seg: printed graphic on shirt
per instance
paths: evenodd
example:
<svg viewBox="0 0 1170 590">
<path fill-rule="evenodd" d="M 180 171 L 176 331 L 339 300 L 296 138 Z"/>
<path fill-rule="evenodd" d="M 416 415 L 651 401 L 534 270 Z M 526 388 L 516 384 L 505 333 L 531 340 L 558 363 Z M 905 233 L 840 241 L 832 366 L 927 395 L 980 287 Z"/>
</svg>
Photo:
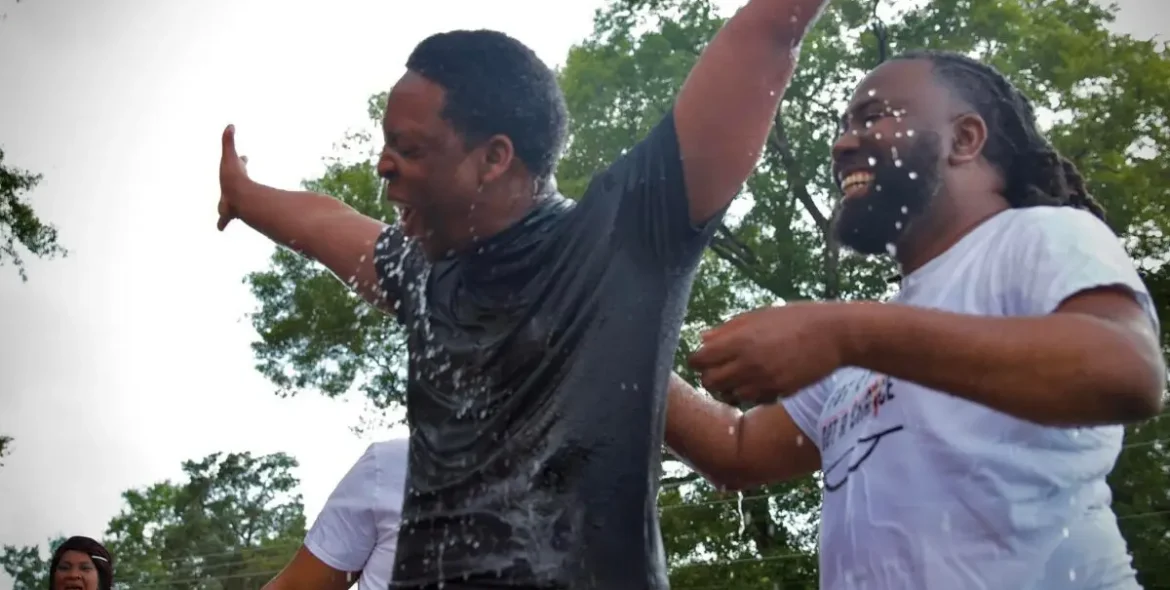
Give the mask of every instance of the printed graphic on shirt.
<svg viewBox="0 0 1170 590">
<path fill-rule="evenodd" d="M 835 389 L 825 403 L 820 426 L 823 463 L 824 485 L 826 493 L 835 492 L 844 486 L 852 473 L 858 470 L 875 452 L 884 438 L 904 431 L 900 413 L 882 409 L 897 400 L 893 387 L 894 379 L 867 371 L 845 373 L 844 378 L 834 383 Z"/>
</svg>

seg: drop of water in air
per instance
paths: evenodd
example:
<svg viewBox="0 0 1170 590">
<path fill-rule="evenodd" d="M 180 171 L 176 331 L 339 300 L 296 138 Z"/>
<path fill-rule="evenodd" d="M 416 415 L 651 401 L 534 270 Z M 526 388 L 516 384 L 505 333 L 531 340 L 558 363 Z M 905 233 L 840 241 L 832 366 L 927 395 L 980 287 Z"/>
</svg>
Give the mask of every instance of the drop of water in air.
<svg viewBox="0 0 1170 590">
<path fill-rule="evenodd" d="M 730 426 L 729 425 L 728 430 L 729 435 L 734 435 L 735 433 L 735 428 L 734 426 Z"/>
<path fill-rule="evenodd" d="M 882 135 L 880 132 L 876 132 L 878 133 L 875 133 L 875 139 L 880 140 L 881 140 L 883 136 Z"/>
<path fill-rule="evenodd" d="M 804 438 L 802 434 L 797 434 L 796 437 L 796 445 L 799 446 L 803 446 L 804 442 Z"/>
<path fill-rule="evenodd" d="M 909 137 L 913 137 L 915 133 L 915 131 L 911 129 L 906 131 L 906 136 Z"/>
<path fill-rule="evenodd" d="M 912 171 L 911 170 L 908 174 L 909 178 L 913 180 L 913 179 L 917 179 L 918 176 L 916 172 Z"/>
<path fill-rule="evenodd" d="M 867 129 L 872 127 L 873 126 L 873 122 L 871 121 L 866 121 L 865 126 Z"/>
<path fill-rule="evenodd" d="M 1069 577 L 1070 581 L 1075 581 L 1076 579 L 1076 574 L 1075 569 L 1070 569 L 1069 573 Z"/>
<path fill-rule="evenodd" d="M 903 134 L 899 131 L 900 132 L 896 132 L 895 135 L 896 138 L 901 138 Z"/>
<path fill-rule="evenodd" d="M 882 191 L 882 189 L 881 185 L 875 185 L 875 191 L 880 192 Z"/>
<path fill-rule="evenodd" d="M 901 207 L 901 213 L 904 214 L 908 214 L 908 209 L 906 206 L 902 206 L 904 207 Z"/>
<path fill-rule="evenodd" d="M 895 167 L 901 168 L 903 164 L 902 160 L 898 159 L 897 158 L 894 162 Z"/>
<path fill-rule="evenodd" d="M 892 243 L 886 243 L 886 249 L 889 255 L 893 257 L 897 255 L 897 250 L 896 246 Z"/>
<path fill-rule="evenodd" d="M 895 229 L 898 230 L 902 229 L 903 226 L 901 222 L 895 222 Z"/>
<path fill-rule="evenodd" d="M 874 89 L 870 89 L 868 92 L 868 96 L 872 97 L 876 94 L 876 90 Z"/>
<path fill-rule="evenodd" d="M 869 166 L 875 166 L 877 162 L 876 158 L 872 157 L 869 157 L 867 161 L 868 161 Z"/>
<path fill-rule="evenodd" d="M 1070 530 L 1066 527 L 1062 529 L 1062 534 L 1064 538 L 1069 538 L 1070 534 Z"/>
</svg>

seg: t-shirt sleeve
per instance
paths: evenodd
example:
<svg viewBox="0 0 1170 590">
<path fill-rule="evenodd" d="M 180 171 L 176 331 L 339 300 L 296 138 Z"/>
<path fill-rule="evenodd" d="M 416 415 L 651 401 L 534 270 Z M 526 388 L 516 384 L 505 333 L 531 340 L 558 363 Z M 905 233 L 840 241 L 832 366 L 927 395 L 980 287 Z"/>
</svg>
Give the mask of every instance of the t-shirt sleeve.
<svg viewBox="0 0 1170 590">
<path fill-rule="evenodd" d="M 306 536 L 304 545 L 313 555 L 332 568 L 346 572 L 357 572 L 363 569 L 377 541 L 377 534 L 374 513 L 377 473 L 375 446 L 371 445 L 334 489 L 314 524 Z"/>
<path fill-rule="evenodd" d="M 1013 253 L 1009 264 L 1004 266 L 1012 276 L 1005 277 L 1005 284 L 1016 286 L 1010 289 L 1007 304 L 1009 315 L 1035 316 L 1052 313 L 1066 300 L 1079 293 L 1101 287 L 1119 287 L 1130 291 L 1147 314 L 1156 330 L 1159 326 L 1156 310 L 1148 290 L 1140 278 L 1133 263 L 1119 239 L 1106 224 L 1087 212 L 1069 207 L 1038 207 L 1021 216 L 1021 226 L 1011 233 L 1018 241 L 1007 250 Z"/>
<path fill-rule="evenodd" d="M 780 402 L 788 413 L 796 425 L 803 433 L 819 450 L 823 450 L 821 432 L 819 426 L 823 410 L 829 391 L 829 379 L 825 379 L 785 399 Z"/>
<path fill-rule="evenodd" d="M 393 309 L 399 321 L 404 321 L 406 311 L 410 305 L 410 294 L 406 286 L 418 279 L 424 261 L 417 246 L 406 238 L 399 224 L 391 224 L 384 229 L 374 245 L 373 259 L 379 289 L 393 304 Z"/>
<path fill-rule="evenodd" d="M 670 110 L 646 137 L 594 179 L 581 201 L 600 199 L 619 200 L 614 228 L 619 240 L 653 256 L 668 266 L 684 266 L 697 263 L 699 256 L 709 241 L 723 215 L 722 211 L 699 226 L 691 223 L 681 155 L 673 114 Z"/>
</svg>

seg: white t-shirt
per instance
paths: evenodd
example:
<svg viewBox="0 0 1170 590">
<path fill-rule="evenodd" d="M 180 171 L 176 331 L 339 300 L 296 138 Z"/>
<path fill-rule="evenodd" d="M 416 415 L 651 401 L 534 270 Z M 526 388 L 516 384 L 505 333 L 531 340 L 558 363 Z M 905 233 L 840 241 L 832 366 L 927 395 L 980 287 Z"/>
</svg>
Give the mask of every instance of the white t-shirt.
<svg viewBox="0 0 1170 590">
<path fill-rule="evenodd" d="M 331 567 L 344 572 L 361 572 L 358 590 L 385 590 L 388 586 L 394 566 L 406 477 L 409 445 L 407 439 L 396 439 L 372 444 L 334 489 L 317 519 L 305 538 L 304 545 L 313 555 Z"/>
<path fill-rule="evenodd" d="M 824 488 L 820 543 L 821 588 L 837 590 L 1021 590 L 1138 589 L 1124 541 L 1119 533 L 1106 480 L 1122 448 L 1122 426 L 1068 429 L 1038 426 L 966 400 L 851 366 L 782 403 L 800 428 L 821 450 Z M 904 279 L 896 303 L 981 316 L 1036 316 L 1049 314 L 1071 295 L 1100 286 L 1123 286 L 1133 291 L 1157 328 L 1157 317 L 1148 293 L 1120 243 L 1107 226 L 1088 213 L 1068 207 L 1033 207 L 1004 211 L 979 226 L 948 251 Z"/>
</svg>

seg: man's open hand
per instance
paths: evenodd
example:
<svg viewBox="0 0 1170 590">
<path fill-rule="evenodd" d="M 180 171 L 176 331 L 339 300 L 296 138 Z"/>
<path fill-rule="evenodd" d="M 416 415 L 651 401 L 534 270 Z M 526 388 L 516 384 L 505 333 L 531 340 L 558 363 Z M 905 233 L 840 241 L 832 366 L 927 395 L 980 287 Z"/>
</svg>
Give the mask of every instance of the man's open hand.
<svg viewBox="0 0 1170 590">
<path fill-rule="evenodd" d="M 222 134 L 222 151 L 219 172 L 221 195 L 218 206 L 219 218 L 217 224 L 217 229 L 223 231 L 230 221 L 236 217 L 237 200 L 243 187 L 250 182 L 246 168 L 247 156 L 240 157 L 236 150 L 234 139 L 235 130 L 233 125 L 228 125 Z"/>
</svg>

